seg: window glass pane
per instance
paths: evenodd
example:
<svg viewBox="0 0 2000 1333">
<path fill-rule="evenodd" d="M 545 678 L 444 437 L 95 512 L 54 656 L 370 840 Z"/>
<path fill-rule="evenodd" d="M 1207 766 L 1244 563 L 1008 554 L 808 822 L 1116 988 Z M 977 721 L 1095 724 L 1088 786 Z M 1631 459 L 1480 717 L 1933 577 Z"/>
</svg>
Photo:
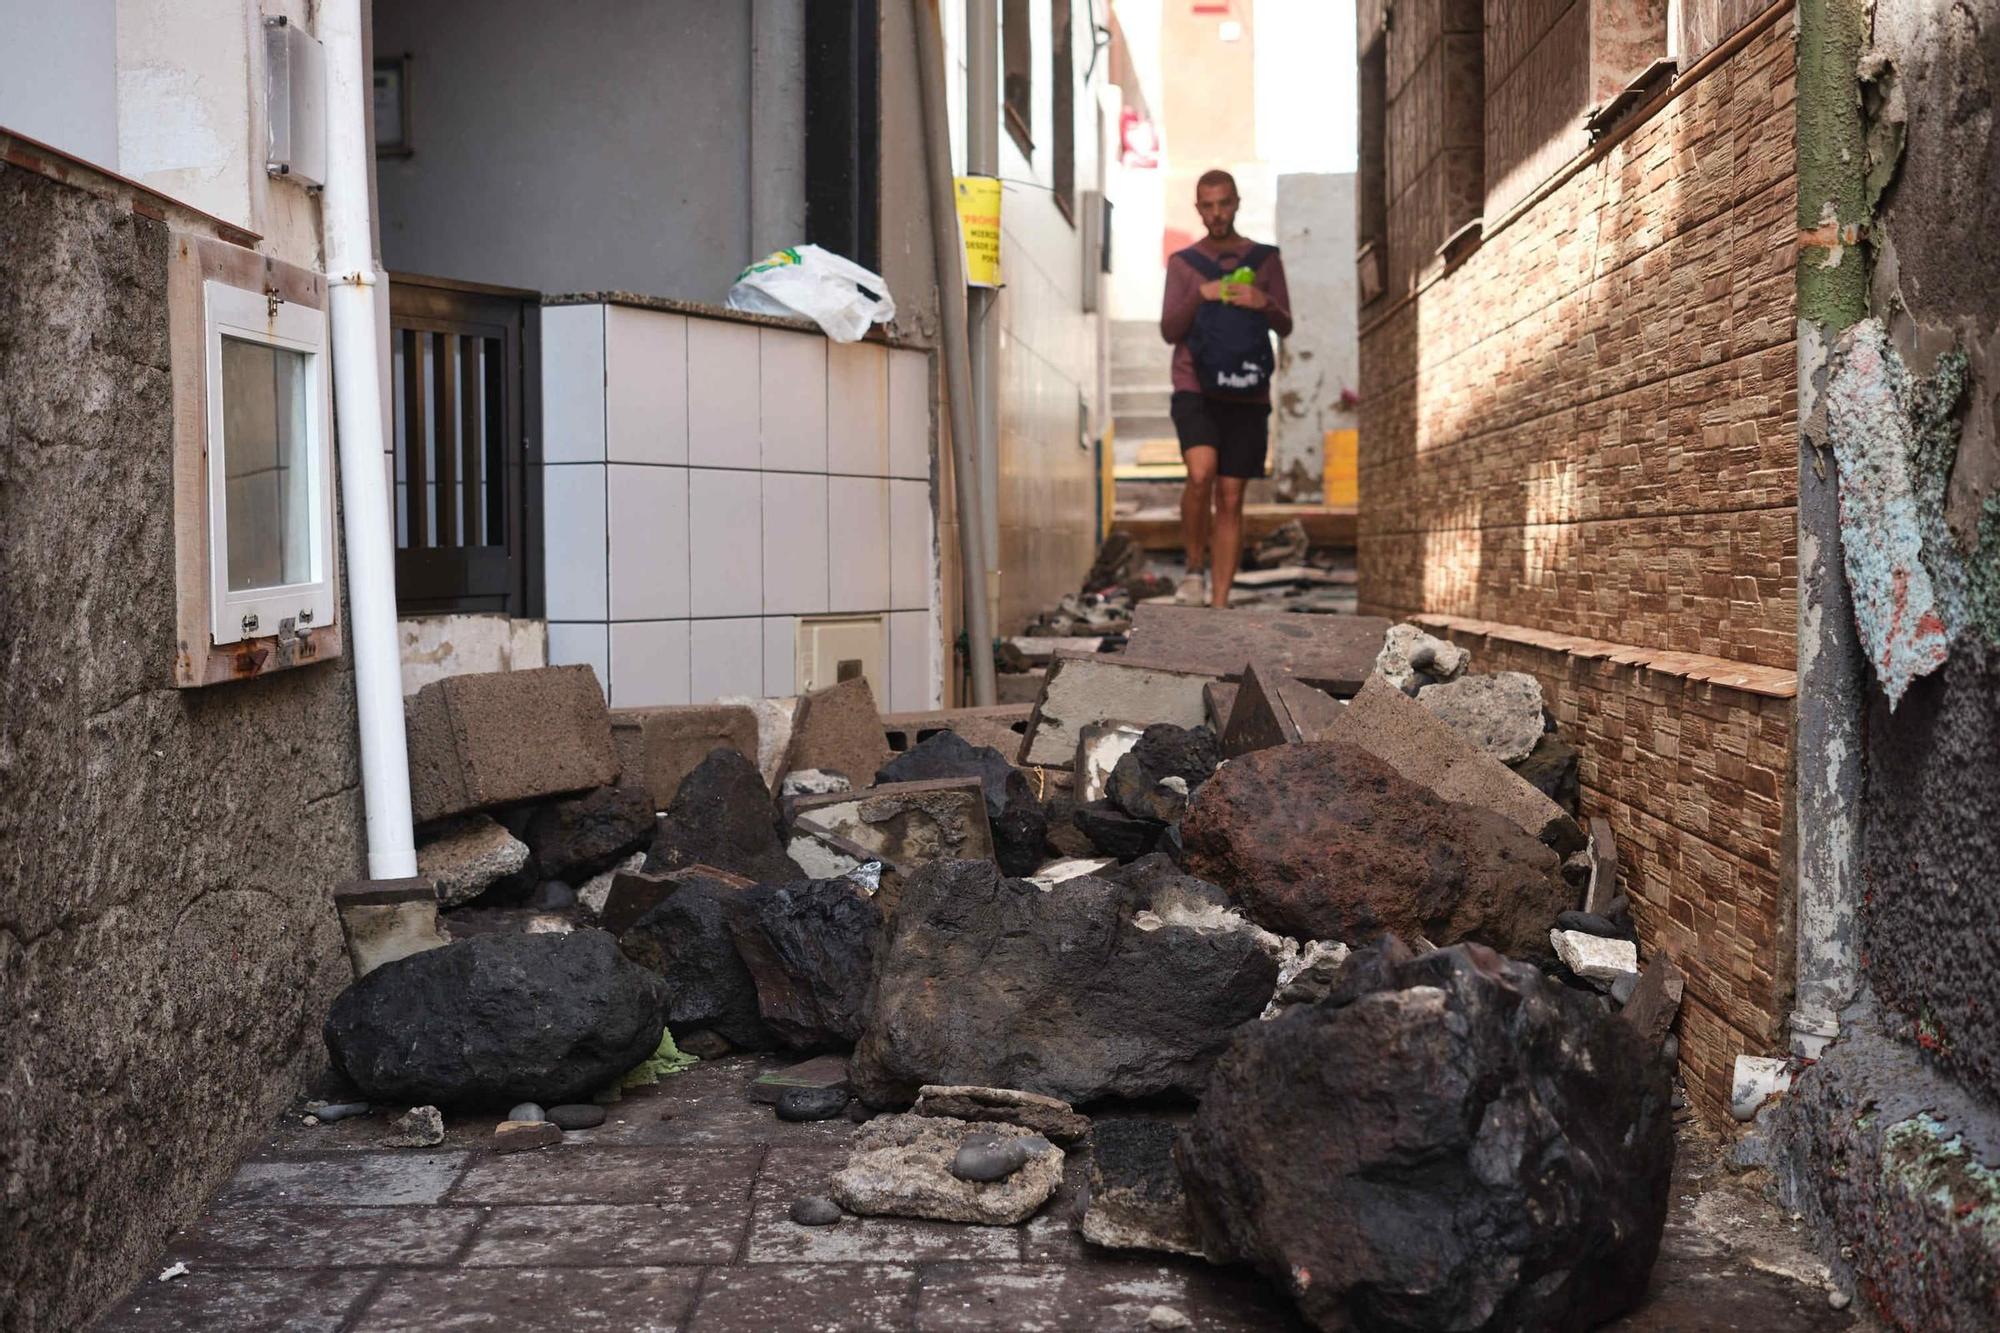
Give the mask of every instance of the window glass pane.
<svg viewBox="0 0 2000 1333">
<path fill-rule="evenodd" d="M 223 455 L 226 497 L 227 579 L 231 592 L 312 581 L 312 480 L 307 451 L 308 358 L 302 353 L 226 336 L 222 338 Z"/>
</svg>

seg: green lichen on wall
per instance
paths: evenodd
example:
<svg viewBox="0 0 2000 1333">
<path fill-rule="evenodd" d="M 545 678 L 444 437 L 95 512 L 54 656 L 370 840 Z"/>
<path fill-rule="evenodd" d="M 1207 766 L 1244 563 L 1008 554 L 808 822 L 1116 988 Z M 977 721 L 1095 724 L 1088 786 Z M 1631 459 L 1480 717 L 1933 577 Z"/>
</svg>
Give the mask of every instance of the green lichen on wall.
<svg viewBox="0 0 2000 1333">
<path fill-rule="evenodd" d="M 1858 0 L 1800 0 L 1797 11 L 1796 148 L 1798 223 L 1803 237 L 1795 269 L 1799 318 L 1833 332 L 1848 328 L 1866 315 L 1868 307 L 1868 263 L 1862 242 L 1872 213 L 1865 176 L 1868 153 L 1862 90 L 1855 75 L 1871 31 L 1867 7 Z"/>
<path fill-rule="evenodd" d="M 1962 1136 L 1928 1113 L 1921 1113 L 1889 1127 L 1884 1133 L 1880 1167 L 1884 1181 L 1898 1187 L 1910 1197 L 1932 1202 L 1958 1225 L 1977 1228 L 1990 1244 L 2000 1244 L 2000 1172 L 1978 1159 L 1967 1146 Z"/>
</svg>

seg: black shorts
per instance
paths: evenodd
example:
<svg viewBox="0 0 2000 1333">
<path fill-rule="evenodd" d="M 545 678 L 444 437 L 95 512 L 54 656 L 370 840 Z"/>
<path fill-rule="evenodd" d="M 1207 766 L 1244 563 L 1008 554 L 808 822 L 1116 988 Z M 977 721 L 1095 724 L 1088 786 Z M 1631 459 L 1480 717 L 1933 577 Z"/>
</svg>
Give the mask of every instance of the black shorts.
<svg viewBox="0 0 2000 1333">
<path fill-rule="evenodd" d="M 1215 398 L 1191 391 L 1177 391 L 1172 394 L 1170 412 L 1183 454 L 1192 447 L 1209 447 L 1218 450 L 1218 475 L 1246 479 L 1264 476 L 1268 446 L 1269 403 Z"/>
</svg>

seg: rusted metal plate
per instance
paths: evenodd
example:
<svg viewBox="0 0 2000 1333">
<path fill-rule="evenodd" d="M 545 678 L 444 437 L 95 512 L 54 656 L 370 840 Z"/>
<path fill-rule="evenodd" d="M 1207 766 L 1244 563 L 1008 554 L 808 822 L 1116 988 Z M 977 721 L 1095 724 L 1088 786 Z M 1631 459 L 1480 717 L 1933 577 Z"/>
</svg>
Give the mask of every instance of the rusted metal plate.
<svg viewBox="0 0 2000 1333">
<path fill-rule="evenodd" d="M 1307 615 L 1285 612 L 1143 604 L 1135 608 L 1133 625 L 1123 660 L 1131 664 L 1204 673 L 1232 681 L 1241 681 L 1246 664 L 1253 661 L 1315 688 L 1348 695 L 1358 691 L 1372 670 L 1390 622 L 1377 616 Z"/>
</svg>

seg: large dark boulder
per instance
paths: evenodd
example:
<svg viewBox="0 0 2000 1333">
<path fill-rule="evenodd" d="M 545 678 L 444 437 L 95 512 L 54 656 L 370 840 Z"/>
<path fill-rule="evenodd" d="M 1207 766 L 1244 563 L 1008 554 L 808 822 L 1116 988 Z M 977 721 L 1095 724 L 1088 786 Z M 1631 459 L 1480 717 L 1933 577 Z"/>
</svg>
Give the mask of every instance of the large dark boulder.
<svg viewBox="0 0 2000 1333">
<path fill-rule="evenodd" d="M 803 871 L 785 853 L 771 794 L 755 764 L 732 748 L 717 747 L 687 775 L 658 824 L 645 867 L 648 871 L 675 870 L 703 864 L 759 882 L 784 882 L 806 878 Z"/>
<path fill-rule="evenodd" d="M 1138 742 L 1116 763 L 1107 785 L 1106 797 L 1130 816 L 1169 823 L 1178 821 L 1186 810 L 1188 795 L 1206 781 L 1221 762 L 1222 754 L 1216 734 L 1206 726 L 1187 728 L 1158 722 L 1145 728 Z M 1178 787 L 1164 784 L 1168 778 L 1178 779 Z"/>
<path fill-rule="evenodd" d="M 993 747 L 971 745 L 953 731 L 938 732 L 884 765 L 874 777 L 878 784 L 977 776 L 981 782 L 997 861 L 1005 874 L 1019 876 L 1031 875 L 1044 859 L 1048 820 L 1025 775 Z"/>
<path fill-rule="evenodd" d="M 662 977 L 667 995 L 667 1024 L 677 1035 L 710 1029 L 740 1049 L 765 1051 L 781 1044 L 760 1016 L 756 983 L 737 951 L 730 923 L 741 914 L 749 888 L 697 873 L 684 878 L 618 938 L 625 955 Z"/>
<path fill-rule="evenodd" d="M 850 1044 L 860 1037 L 874 959 L 883 927 L 882 909 L 850 879 L 828 879 L 761 885 L 745 893 L 729 922 L 735 949 L 753 979 L 761 1019 L 785 1044 L 802 1050 Z"/>
<path fill-rule="evenodd" d="M 1515 957 L 1552 957 L 1548 934 L 1558 913 L 1577 905 L 1554 851 L 1500 815 L 1475 806 L 1444 801 L 1358 746 L 1337 742 L 1307 742 L 1273 747 L 1245 755 L 1220 770 L 1196 795 L 1181 826 L 1183 864 L 1192 873 L 1228 889 L 1260 925 L 1293 937 L 1356 942 L 1390 931 L 1443 944 L 1475 940 Z"/>
<path fill-rule="evenodd" d="M 1278 964 L 1260 948 L 1253 931 L 1134 924 L 1137 890 L 1093 877 L 1072 878 L 1046 893 L 1028 881 L 1004 878 L 987 861 L 936 862 L 909 880 L 890 926 L 871 997 L 869 1019 L 850 1066 L 856 1092 L 877 1107 L 907 1104 L 924 1084 L 969 1084 L 1020 1089 L 1079 1103 L 1105 1098 L 1199 1093 L 1209 1067 L 1237 1025 L 1257 1016 L 1273 992 Z"/>
<path fill-rule="evenodd" d="M 1215 1067 L 1194 1122 L 1175 1147 L 1197 1228 L 1216 1258 L 1250 1261 L 1287 1287 L 1304 1314 L 1322 1330 L 1583 1330 L 1617 1315 L 1644 1296 L 1667 1210 L 1674 1149 L 1668 1065 L 1595 1001 L 1476 944 L 1409 957 L 1391 944 L 1392 959 L 1371 970 L 1365 950 L 1349 966 L 1382 982 L 1376 990 L 1338 987 L 1328 1001 L 1242 1028 Z"/>
<path fill-rule="evenodd" d="M 523 836 L 544 879 L 558 879 L 577 886 L 648 846 L 655 834 L 656 814 L 652 795 L 642 787 L 606 787 L 575 796 L 559 798 L 537 807 L 527 822 Z"/>
<path fill-rule="evenodd" d="M 527 1100 L 547 1105 L 588 1100 L 651 1055 L 660 1041 L 668 998 L 660 978 L 624 957 L 611 934 L 587 929 L 569 934 L 491 934 L 469 938 L 385 964 L 351 985 L 334 1000 L 323 1033 L 334 1066 L 371 1101 L 402 1106 L 426 1104 L 469 1109 L 503 1107 Z"/>
<path fill-rule="evenodd" d="M 1108 799 L 1075 805 L 1072 814 L 1073 825 L 1088 839 L 1091 854 L 1127 861 L 1151 854 L 1160 844 L 1168 826 L 1160 820 L 1132 816 Z"/>
</svg>

